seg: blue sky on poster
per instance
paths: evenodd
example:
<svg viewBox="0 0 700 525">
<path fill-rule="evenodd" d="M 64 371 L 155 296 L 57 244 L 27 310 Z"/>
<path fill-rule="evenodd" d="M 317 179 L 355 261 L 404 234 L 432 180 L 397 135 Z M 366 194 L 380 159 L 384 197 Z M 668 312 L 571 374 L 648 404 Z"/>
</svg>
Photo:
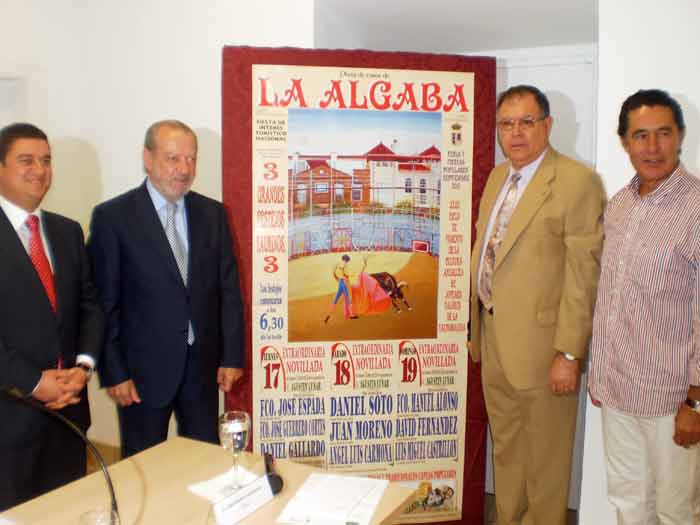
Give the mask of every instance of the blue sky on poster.
<svg viewBox="0 0 700 525">
<path fill-rule="evenodd" d="M 288 118 L 288 151 L 291 156 L 297 153 L 304 155 L 314 154 L 327 155 L 334 153 L 341 155 L 362 155 L 381 142 L 398 154 L 405 155 L 415 155 L 434 145 L 441 150 L 441 112 L 404 112 L 361 110 L 343 110 L 297 109 L 289 109 Z"/>
</svg>

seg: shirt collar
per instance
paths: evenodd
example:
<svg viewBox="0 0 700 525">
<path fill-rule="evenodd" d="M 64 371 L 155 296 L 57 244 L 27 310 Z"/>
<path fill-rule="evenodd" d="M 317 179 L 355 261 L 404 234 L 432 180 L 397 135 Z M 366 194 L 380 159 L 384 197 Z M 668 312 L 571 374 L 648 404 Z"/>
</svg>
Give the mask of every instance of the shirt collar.
<svg viewBox="0 0 700 525">
<path fill-rule="evenodd" d="M 674 171 L 658 186 L 654 190 L 643 197 L 639 197 L 639 189 L 641 185 L 641 180 L 636 173 L 628 185 L 629 188 L 637 198 L 651 198 L 655 201 L 662 198 L 672 192 L 676 188 L 686 172 L 686 171 L 682 163 L 680 161 Z"/>
<path fill-rule="evenodd" d="M 155 187 L 151 182 L 149 178 L 146 178 L 146 184 L 147 190 L 156 210 L 160 212 L 169 202 Z M 177 206 L 177 213 L 184 209 L 184 196 L 181 196 L 175 203 Z"/>
<path fill-rule="evenodd" d="M 549 148 L 548 146 L 534 161 L 518 170 L 515 169 L 512 164 L 510 166 L 508 179 L 515 173 L 519 173 L 521 175 L 520 184 L 523 187 L 531 180 L 542 162 Z"/>
<path fill-rule="evenodd" d="M 6 199 L 4 196 L 0 195 L 0 206 L 15 230 L 17 231 L 26 223 L 27 217 L 31 214 L 29 212 Z M 38 208 L 31 213 L 37 215 L 41 224 L 43 220 L 43 214 L 41 209 Z"/>
</svg>

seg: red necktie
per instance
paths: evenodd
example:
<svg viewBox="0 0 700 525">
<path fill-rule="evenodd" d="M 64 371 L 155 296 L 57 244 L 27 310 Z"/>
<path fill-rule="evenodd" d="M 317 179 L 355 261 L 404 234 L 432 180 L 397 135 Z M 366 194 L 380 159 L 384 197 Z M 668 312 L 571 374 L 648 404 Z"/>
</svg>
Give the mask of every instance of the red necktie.
<svg viewBox="0 0 700 525">
<path fill-rule="evenodd" d="M 39 228 L 39 218 L 35 215 L 29 215 L 27 219 L 27 225 L 30 231 L 29 246 L 29 255 L 32 262 L 43 285 L 54 312 L 56 312 L 56 295 L 52 270 L 44 248 Z"/>
<path fill-rule="evenodd" d="M 49 261 L 45 252 L 39 228 L 39 218 L 32 214 L 27 217 L 26 223 L 30 231 L 29 246 L 29 256 L 42 283 L 52 308 L 56 313 L 56 295 L 53 275 Z M 58 368 L 61 368 L 61 360 L 59 356 Z"/>
</svg>

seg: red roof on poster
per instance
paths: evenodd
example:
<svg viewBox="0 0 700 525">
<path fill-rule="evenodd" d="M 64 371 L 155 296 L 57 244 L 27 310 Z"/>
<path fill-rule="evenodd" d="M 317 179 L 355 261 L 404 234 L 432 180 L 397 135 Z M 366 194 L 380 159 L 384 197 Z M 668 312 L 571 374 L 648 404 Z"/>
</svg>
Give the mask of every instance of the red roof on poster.
<svg viewBox="0 0 700 525">
<path fill-rule="evenodd" d="M 394 157 L 395 153 L 381 142 L 379 144 L 370 150 L 364 155 L 368 157 L 371 156 L 390 156 Z"/>
<path fill-rule="evenodd" d="M 434 145 L 419 154 L 420 157 L 432 157 L 438 159 L 440 159 L 441 155 L 439 148 L 438 150 Z"/>
</svg>

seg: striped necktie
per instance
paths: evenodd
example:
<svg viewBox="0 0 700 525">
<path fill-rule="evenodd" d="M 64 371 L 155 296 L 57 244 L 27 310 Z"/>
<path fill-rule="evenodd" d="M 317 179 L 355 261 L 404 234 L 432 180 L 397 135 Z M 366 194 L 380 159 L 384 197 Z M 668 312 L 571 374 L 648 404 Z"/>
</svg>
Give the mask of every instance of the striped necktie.
<svg viewBox="0 0 700 525">
<path fill-rule="evenodd" d="M 55 288 L 54 277 L 43 243 L 39 227 L 39 219 L 35 214 L 30 214 L 25 221 L 30 233 L 29 240 L 29 256 L 40 279 L 52 309 L 55 314 L 57 310 L 57 297 Z M 62 359 L 60 355 L 57 364 L 57 368 L 62 368 Z"/>
<path fill-rule="evenodd" d="M 188 257 L 181 239 L 177 232 L 175 225 L 175 221 L 177 209 L 177 204 L 168 202 L 166 206 L 166 216 L 165 233 L 172 251 L 180 274 L 185 287 L 187 287 L 188 279 Z M 190 346 L 195 339 L 191 320 L 188 324 L 188 337 L 187 341 Z"/>
<path fill-rule="evenodd" d="M 39 227 L 39 218 L 32 214 L 27 217 L 26 224 L 30 232 L 29 243 L 29 255 L 32 262 L 41 281 L 52 308 L 55 314 L 57 308 L 57 304 L 55 287 L 53 273 L 47 256 L 44 248 Z"/>
</svg>

